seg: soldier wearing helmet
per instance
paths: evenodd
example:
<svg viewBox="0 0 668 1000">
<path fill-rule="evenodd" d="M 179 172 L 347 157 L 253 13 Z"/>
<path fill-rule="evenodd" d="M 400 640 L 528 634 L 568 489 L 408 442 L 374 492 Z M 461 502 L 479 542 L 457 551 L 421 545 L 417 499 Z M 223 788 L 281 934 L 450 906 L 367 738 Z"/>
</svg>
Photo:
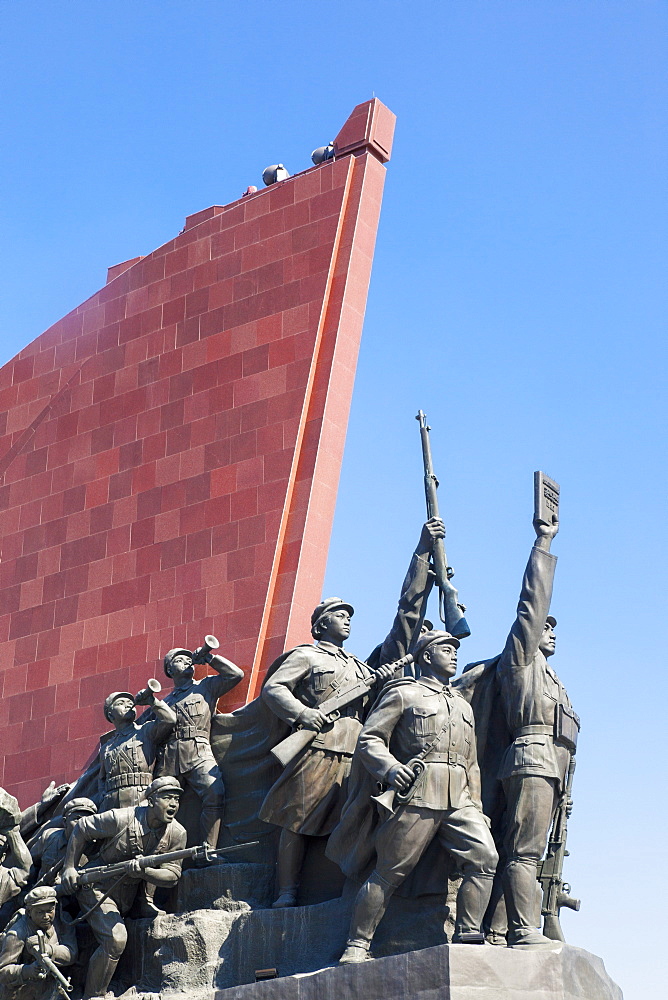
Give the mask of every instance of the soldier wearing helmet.
<svg viewBox="0 0 668 1000">
<path fill-rule="evenodd" d="M 101 738 L 99 756 L 100 767 L 99 782 L 101 798 L 100 811 L 138 804 L 143 799 L 145 791 L 152 780 L 155 763 L 159 748 L 171 732 L 176 722 L 176 715 L 165 702 L 153 696 L 151 700 L 151 711 L 147 718 L 138 722 L 134 696 L 127 692 L 117 691 L 111 693 L 105 700 L 103 708 L 106 719 L 114 725 L 114 731 Z"/>
<path fill-rule="evenodd" d="M 127 932 L 123 918 L 130 910 L 142 885 L 171 887 L 179 880 L 182 864 L 181 860 L 172 860 L 160 866 L 143 868 L 135 861 L 129 871 L 105 898 L 109 885 L 105 884 L 80 887 L 77 883 L 77 870 L 90 843 L 99 842 L 99 854 L 94 864 L 113 864 L 149 855 L 164 854 L 182 850 L 186 845 L 186 831 L 175 819 L 182 791 L 180 783 L 172 776 L 154 779 L 146 791 L 146 802 L 138 806 L 114 809 L 93 815 L 84 816 L 75 826 L 69 841 L 61 881 L 64 891 L 75 895 L 83 911 L 88 913 L 86 920 L 99 946 L 89 960 L 83 1000 L 104 996 L 127 942 Z M 144 916 L 155 916 L 158 912 L 154 906 L 146 906 L 145 898 L 140 895 L 140 913 Z"/>
<path fill-rule="evenodd" d="M 367 665 L 343 649 L 343 644 L 349 635 L 352 606 L 338 598 L 328 598 L 316 607 L 311 616 L 311 631 L 316 644 L 299 646 L 286 654 L 277 668 L 264 684 L 262 699 L 278 717 L 290 725 L 314 730 L 317 734 L 310 746 L 287 765 L 282 775 L 269 791 L 258 815 L 265 821 L 282 827 L 278 855 L 279 894 L 273 905 L 277 908 L 295 906 L 300 873 L 304 857 L 306 836 L 327 836 L 338 822 L 342 805 L 345 801 L 352 757 L 370 696 L 364 697 L 347 706 L 335 722 L 330 724 L 318 706 L 339 690 L 354 684 L 357 679 L 373 676 Z M 382 666 L 376 673 L 379 680 L 387 679 L 393 672 Z"/>
<path fill-rule="evenodd" d="M 58 908 L 56 892 L 52 887 L 44 886 L 32 890 L 25 896 L 25 911 L 10 927 L 3 936 L 0 954 L 0 986 L 4 987 L 5 995 L 13 1000 L 50 1000 L 54 995 L 54 982 L 50 976 L 45 977 L 35 956 L 41 949 L 59 969 L 74 964 L 78 953 L 75 927 L 62 919 Z"/>
<path fill-rule="evenodd" d="M 421 634 L 413 651 L 420 673 L 419 679 L 405 678 L 387 684 L 369 715 L 359 737 L 357 753 L 371 776 L 394 791 L 394 800 L 385 819 L 376 831 L 375 844 L 376 860 L 374 870 L 358 893 L 352 916 L 348 942 L 341 963 L 362 962 L 369 957 L 370 942 L 396 888 L 406 879 L 434 839 L 454 858 L 464 877 L 458 892 L 454 942 L 462 943 L 482 943 L 481 925 L 490 896 L 498 856 L 482 808 L 472 709 L 467 701 L 453 691 L 450 682 L 456 671 L 458 639 L 445 631 L 435 630 Z"/>
<path fill-rule="evenodd" d="M 219 699 L 236 685 L 244 676 L 243 670 L 221 655 L 210 652 L 206 646 L 193 652 L 184 648 L 171 649 L 164 657 L 163 665 L 165 674 L 173 680 L 174 688 L 165 698 L 165 703 L 176 713 L 176 723 L 161 754 L 156 773 L 177 777 L 183 788 L 190 786 L 200 799 L 202 810 L 200 821 L 202 841 L 214 849 L 217 845 L 224 807 L 224 783 L 210 744 L 211 722 Z M 217 672 L 200 680 L 194 680 L 194 661 L 207 663 Z"/>
<path fill-rule="evenodd" d="M 64 859 L 67 843 L 75 825 L 83 816 L 97 813 L 97 807 L 91 799 L 83 797 L 77 797 L 66 803 L 62 810 L 63 826 L 46 826 L 31 845 L 30 851 L 33 862 L 38 869 L 38 881 Z"/>
</svg>

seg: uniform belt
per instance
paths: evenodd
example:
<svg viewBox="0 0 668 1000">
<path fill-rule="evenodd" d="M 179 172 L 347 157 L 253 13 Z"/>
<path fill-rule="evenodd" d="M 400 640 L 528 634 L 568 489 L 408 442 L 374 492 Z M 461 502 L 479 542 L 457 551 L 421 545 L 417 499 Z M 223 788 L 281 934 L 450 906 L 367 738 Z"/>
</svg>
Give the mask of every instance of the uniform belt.
<svg viewBox="0 0 668 1000">
<path fill-rule="evenodd" d="M 145 772 L 128 772 L 110 776 L 106 780 L 106 786 L 108 790 L 117 790 L 121 788 L 132 787 L 148 787 L 152 780 L 152 774 Z"/>
<path fill-rule="evenodd" d="M 466 766 L 466 757 L 453 751 L 448 751 L 444 752 L 436 752 L 428 754 L 426 758 L 424 758 L 424 763 L 445 763 L 451 765 L 455 765 Z"/>
<path fill-rule="evenodd" d="M 209 740 L 209 732 L 207 731 L 201 730 L 193 726 L 182 726 L 177 728 L 174 734 L 174 738 L 179 739 L 189 739 L 197 737 L 202 737 Z"/>
<path fill-rule="evenodd" d="M 554 726 L 540 725 L 530 725 L 522 727 L 514 733 L 513 739 L 533 735 L 554 735 Z"/>
</svg>

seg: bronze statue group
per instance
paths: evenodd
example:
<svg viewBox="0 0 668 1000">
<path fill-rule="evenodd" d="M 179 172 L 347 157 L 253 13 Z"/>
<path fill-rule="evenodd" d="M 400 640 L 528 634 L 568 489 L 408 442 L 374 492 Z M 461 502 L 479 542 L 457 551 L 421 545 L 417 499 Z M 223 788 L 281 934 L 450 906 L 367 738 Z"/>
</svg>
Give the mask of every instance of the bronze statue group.
<svg viewBox="0 0 668 1000">
<path fill-rule="evenodd" d="M 445 893 L 448 874 L 460 876 L 452 944 L 489 944 L 521 949 L 552 949 L 559 944 L 558 906 L 571 904 L 553 857 L 564 841 L 554 844 L 555 817 L 570 813 L 570 781 L 579 722 L 549 659 L 555 650 L 555 619 L 549 615 L 555 562 L 549 548 L 559 526 L 555 517 L 534 520 L 536 536 L 522 584 L 517 614 L 500 656 L 469 665 L 455 681 L 459 646 L 469 630 L 441 556 L 444 524 L 432 509 L 409 567 L 392 629 L 365 662 L 345 650 L 354 608 L 339 598 L 324 599 L 310 616 L 313 641 L 282 654 L 269 670 L 257 705 L 269 721 L 270 749 L 283 768 L 262 797 L 258 819 L 279 830 L 275 908 L 296 906 L 307 838 L 326 838 L 326 854 L 359 885 L 342 964 L 368 961 L 373 935 L 396 889 L 423 869 L 428 891 Z M 155 901 L 156 888 L 176 885 L 186 858 L 202 866 L 218 863 L 220 827 L 226 824 L 225 785 L 210 737 L 218 700 L 242 679 L 244 671 L 218 653 L 209 636 L 199 650 L 173 649 L 164 656 L 164 671 L 174 687 L 161 701 L 156 681 L 138 696 L 118 691 L 105 698 L 104 713 L 114 731 L 101 741 L 95 786 L 48 788 L 41 802 L 20 814 L 15 800 L 0 789 L 0 918 L 5 926 L 0 952 L 0 984 L 11 996 L 34 1000 L 69 994 L 68 968 L 78 960 L 77 928 L 87 927 L 95 940 L 82 986 L 84 1000 L 105 996 L 127 939 L 126 914 L 153 918 L 162 912 Z M 186 831 L 176 817 L 185 790 L 199 801 L 199 846 L 186 848 Z M 554 891 L 549 938 L 540 932 L 541 878 Z M 435 579 L 447 630 L 436 628 L 423 615 Z M 207 664 L 214 672 L 196 681 L 196 664 Z M 150 706 L 137 722 L 137 703 Z"/>
</svg>

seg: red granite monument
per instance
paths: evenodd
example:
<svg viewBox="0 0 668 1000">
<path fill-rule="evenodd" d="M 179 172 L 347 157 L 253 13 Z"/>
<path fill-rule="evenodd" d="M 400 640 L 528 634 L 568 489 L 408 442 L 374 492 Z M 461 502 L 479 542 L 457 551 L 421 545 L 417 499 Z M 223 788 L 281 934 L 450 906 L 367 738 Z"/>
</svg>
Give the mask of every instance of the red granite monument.
<svg viewBox="0 0 668 1000">
<path fill-rule="evenodd" d="M 356 107 L 335 140 L 335 158 L 225 206 L 213 206 L 187 218 L 183 232 L 150 254 L 109 268 L 107 285 L 45 332 L 0 370 L 0 705 L 4 755 L 0 783 L 28 806 L 50 780 L 73 780 L 96 749 L 97 737 L 107 728 L 100 705 L 113 689 L 139 690 L 150 675 L 160 676 L 161 655 L 173 645 L 198 645 L 206 632 L 218 636 L 223 652 L 246 670 L 246 677 L 223 707 L 229 711 L 253 697 L 270 661 L 287 646 L 309 639 L 309 615 L 321 592 L 387 162 L 391 151 L 395 116 L 375 98 Z"/>
</svg>

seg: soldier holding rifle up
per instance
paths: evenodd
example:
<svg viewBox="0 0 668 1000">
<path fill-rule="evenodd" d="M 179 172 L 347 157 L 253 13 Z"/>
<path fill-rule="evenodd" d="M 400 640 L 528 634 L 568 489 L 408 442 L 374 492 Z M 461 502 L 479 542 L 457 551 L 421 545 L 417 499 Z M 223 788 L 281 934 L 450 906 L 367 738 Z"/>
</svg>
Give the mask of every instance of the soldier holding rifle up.
<svg viewBox="0 0 668 1000">
<path fill-rule="evenodd" d="M 220 646 L 214 636 L 207 636 L 203 646 L 194 652 L 181 648 L 172 649 L 164 656 L 164 673 L 173 680 L 174 688 L 164 700 L 176 713 L 177 723 L 164 749 L 155 774 L 176 776 L 184 788 L 190 786 L 200 799 L 202 807 L 200 822 L 202 842 L 216 848 L 224 809 L 225 791 L 222 777 L 211 748 L 210 739 L 211 722 L 219 699 L 236 685 L 244 676 L 243 670 L 221 655 L 212 652 Z M 194 664 L 207 663 L 217 672 L 200 680 L 194 680 Z"/>
<path fill-rule="evenodd" d="M 90 959 L 84 992 L 84 1000 L 94 997 L 104 997 L 127 941 L 127 931 L 122 917 L 128 913 L 143 882 L 158 886 L 174 886 L 181 874 L 182 860 L 168 860 L 159 866 L 143 868 L 138 860 L 138 856 L 167 854 L 184 850 L 186 843 L 186 831 L 175 819 L 182 791 L 180 783 L 173 776 L 154 779 L 146 793 L 148 804 L 108 811 L 82 818 L 75 827 L 68 845 L 61 881 L 65 892 L 75 895 L 99 946 Z M 95 841 L 100 842 L 99 859 L 107 865 L 130 860 L 126 874 L 99 885 L 81 885 L 77 868 L 88 845 Z"/>
<path fill-rule="evenodd" d="M 69 981 L 59 970 L 74 963 L 78 953 L 75 929 L 71 924 L 64 921 L 58 912 L 56 891 L 51 887 L 44 886 L 31 890 L 25 897 L 25 914 L 19 916 L 4 935 L 0 955 L 0 983 L 13 1000 L 50 1000 L 58 993 L 67 998 L 70 988 Z"/>
</svg>

